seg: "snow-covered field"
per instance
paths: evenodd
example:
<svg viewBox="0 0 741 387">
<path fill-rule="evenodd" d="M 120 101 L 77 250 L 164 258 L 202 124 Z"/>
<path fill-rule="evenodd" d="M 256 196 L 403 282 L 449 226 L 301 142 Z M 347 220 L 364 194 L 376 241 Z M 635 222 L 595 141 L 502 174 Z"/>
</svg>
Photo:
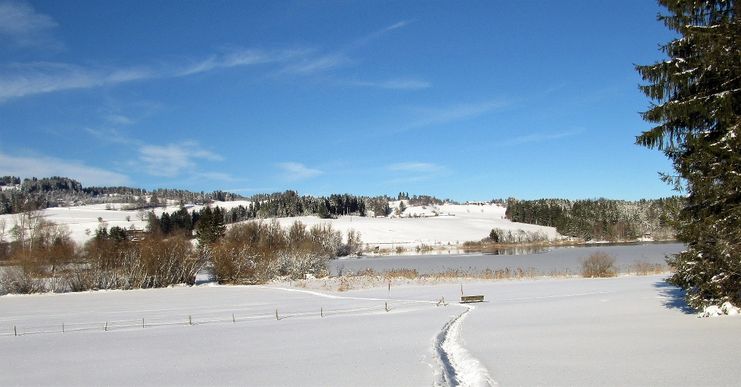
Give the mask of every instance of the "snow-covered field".
<svg viewBox="0 0 741 387">
<path fill-rule="evenodd" d="M 301 288 L 200 286 L 150 290 L 0 297 L 0 385 L 408 385 L 497 383 L 507 385 L 739 385 L 738 360 L 741 356 L 741 316 L 700 319 L 682 309 L 678 289 L 664 285 L 661 276 L 588 279 L 467 282 L 462 285 L 466 294 L 485 294 L 487 301 L 468 308 L 452 302 L 460 296 L 461 283 L 421 286 L 397 286 L 336 292 L 318 287 L 318 291 Z M 442 297 L 449 301 L 447 306 L 436 306 Z"/>
<path fill-rule="evenodd" d="M 360 232 L 363 242 L 371 246 L 391 249 L 398 246 L 409 248 L 425 244 L 432 246 L 456 245 L 471 240 L 477 241 L 489 235 L 492 228 L 541 234 L 549 239 L 561 238 L 554 228 L 513 222 L 504 218 L 506 208 L 496 205 L 456 205 L 446 204 L 439 206 L 410 206 L 404 213 L 404 217 L 391 217 L 381 218 L 350 216 L 343 216 L 336 219 L 321 219 L 315 216 L 308 216 L 277 219 L 281 225 L 288 227 L 297 220 L 309 225 L 322 224 L 330 224 L 345 235 L 351 229 Z M 82 243 L 94 237 L 96 229 L 103 223 L 108 227 L 132 228 L 142 230 L 146 228 L 145 211 L 122 210 L 120 204 L 97 204 L 83 206 L 51 208 L 41 211 L 41 215 L 48 221 L 68 226 L 72 240 Z M 242 200 L 241 201 L 215 202 L 210 206 L 217 206 L 228 209 L 242 205 L 246 206 L 250 203 Z M 0 215 L 0 221 L 5 220 L 7 233 L 15 224 L 17 215 Z M 159 217 L 164 211 L 175 212 L 180 208 L 176 205 L 165 208 L 160 207 L 154 210 Z M 204 206 L 193 206 L 190 210 L 199 210 Z M 425 213 L 427 217 L 413 217 Z M 431 217 L 434 212 L 440 215 Z"/>
<path fill-rule="evenodd" d="M 516 232 L 520 230 L 530 233 L 539 233 L 551 240 L 557 239 L 561 237 L 554 228 L 529 224 L 511 222 L 505 218 L 506 207 L 495 205 L 459 205 L 446 204 L 434 207 L 439 216 L 416 217 L 394 217 L 384 218 L 345 216 L 334 219 L 323 219 L 313 216 L 290 218 L 279 218 L 280 225 L 287 226 L 298 220 L 307 225 L 328 223 L 345 234 L 350 228 L 360 232 L 363 242 L 371 246 L 392 249 L 399 246 L 407 248 L 423 244 L 440 247 L 450 245 L 457 245 L 467 241 L 478 241 L 488 236 L 491 230 L 495 228 Z M 424 209 L 420 207 L 410 207 L 403 213 L 410 216 L 417 212 L 430 211 L 430 206 Z"/>
</svg>

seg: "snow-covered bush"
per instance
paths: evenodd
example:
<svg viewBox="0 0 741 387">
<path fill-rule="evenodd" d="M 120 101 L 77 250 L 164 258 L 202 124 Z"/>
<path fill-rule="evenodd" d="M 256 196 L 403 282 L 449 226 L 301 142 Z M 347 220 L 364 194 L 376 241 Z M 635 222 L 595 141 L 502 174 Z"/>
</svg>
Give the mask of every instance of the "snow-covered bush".
<svg viewBox="0 0 741 387">
<path fill-rule="evenodd" d="M 22 267 L 13 267 L 11 268 L 6 268 L 0 272 L 0 294 L 27 294 L 40 292 L 44 290 L 43 282 Z"/>
<path fill-rule="evenodd" d="M 87 244 L 83 264 L 76 265 L 65 273 L 71 290 L 104 289 L 121 289 L 162 287 L 182 283 L 193 283 L 195 274 L 199 266 L 198 258 L 190 242 L 182 237 L 174 237 L 163 239 L 151 235 L 148 239 L 134 243 L 127 240 L 117 241 L 105 238 L 92 240 Z"/>
<path fill-rule="evenodd" d="M 541 231 L 531 231 L 529 232 L 521 229 L 515 230 L 505 230 L 496 228 L 491 230 L 489 236 L 485 240 L 485 242 L 510 244 L 523 243 L 533 243 L 546 242 L 549 240 L 548 235 Z"/>
<path fill-rule="evenodd" d="M 737 315 L 741 314 L 741 308 L 735 306 L 729 302 L 724 302 L 721 306 L 713 305 L 703 308 L 703 311 L 698 314 L 698 317 L 716 317 L 724 315 Z"/>
</svg>

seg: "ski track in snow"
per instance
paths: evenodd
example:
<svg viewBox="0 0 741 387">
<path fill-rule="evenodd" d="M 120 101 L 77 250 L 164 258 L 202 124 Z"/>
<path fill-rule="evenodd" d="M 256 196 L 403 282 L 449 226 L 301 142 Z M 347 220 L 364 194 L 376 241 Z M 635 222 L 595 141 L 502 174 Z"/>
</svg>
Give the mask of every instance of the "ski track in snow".
<svg viewBox="0 0 741 387">
<path fill-rule="evenodd" d="M 483 364 L 477 359 L 462 345 L 460 336 L 463 322 L 466 317 L 475 307 L 468 305 L 460 305 L 467 309 L 449 321 L 435 339 L 435 353 L 441 366 L 441 374 L 437 375 L 436 386 L 471 386 L 482 387 L 499 385 L 491 377 Z"/>
<path fill-rule="evenodd" d="M 491 377 L 483 364 L 468 352 L 462 344 L 460 336 L 463 322 L 466 317 L 475 307 L 470 305 L 454 305 L 466 308 L 465 310 L 447 322 L 436 336 L 434 342 L 434 354 L 438 362 L 439 369 L 435 371 L 435 386 L 451 386 L 492 387 L 498 385 Z M 276 287 L 264 287 L 271 289 L 293 292 L 303 293 L 325 298 L 338 299 L 376 301 L 384 301 L 388 300 L 432 304 L 437 304 L 437 301 L 390 299 L 392 298 L 378 298 L 356 297 L 334 295 L 310 290 Z"/>
</svg>

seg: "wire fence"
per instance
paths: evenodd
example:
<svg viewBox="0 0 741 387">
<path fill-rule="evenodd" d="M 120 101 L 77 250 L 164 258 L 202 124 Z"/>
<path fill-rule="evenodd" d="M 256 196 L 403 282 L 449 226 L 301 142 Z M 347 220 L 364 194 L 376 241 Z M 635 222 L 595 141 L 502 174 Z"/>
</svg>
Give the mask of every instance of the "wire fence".
<svg viewBox="0 0 741 387">
<path fill-rule="evenodd" d="M 36 324 L 32 322 L 9 322 L 4 328 L 0 324 L 0 337 L 12 337 L 32 335 L 57 334 L 97 331 L 114 331 L 151 328 L 158 327 L 191 326 L 213 324 L 237 324 L 260 320 L 278 320 L 301 318 L 325 318 L 335 316 L 348 316 L 389 312 L 410 311 L 418 308 L 422 305 L 440 305 L 433 302 L 423 302 L 408 300 L 389 300 L 383 302 L 377 301 L 372 305 L 359 307 L 335 308 L 320 307 L 315 310 L 282 310 L 279 306 L 272 310 L 236 309 L 231 313 L 218 313 L 210 312 L 188 314 L 151 316 L 133 319 L 117 320 L 103 320 L 87 322 L 64 322 L 52 324 L 46 323 Z"/>
</svg>

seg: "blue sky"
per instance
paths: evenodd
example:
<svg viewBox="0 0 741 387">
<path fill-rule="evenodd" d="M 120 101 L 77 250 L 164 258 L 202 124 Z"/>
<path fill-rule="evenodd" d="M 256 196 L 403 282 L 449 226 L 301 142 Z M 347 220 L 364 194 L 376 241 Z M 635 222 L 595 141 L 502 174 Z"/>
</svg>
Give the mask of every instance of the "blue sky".
<svg viewBox="0 0 741 387">
<path fill-rule="evenodd" d="M 633 145 L 635 136 L 649 127 L 637 114 L 649 105 L 636 86 L 641 82 L 632 65 L 651 63 L 662 57 L 657 47 L 672 36 L 655 18 L 660 9 L 653 1 L 472 1 L 468 2 L 366 1 L 0 1 L 0 175 L 42 176 L 63 175 L 79 179 L 85 185 L 120 185 L 232 191 L 245 195 L 294 189 L 303 194 L 353 193 L 370 195 L 406 192 L 468 201 L 502 197 L 651 198 L 674 194 L 656 175 L 672 168 L 662 154 Z"/>
</svg>

